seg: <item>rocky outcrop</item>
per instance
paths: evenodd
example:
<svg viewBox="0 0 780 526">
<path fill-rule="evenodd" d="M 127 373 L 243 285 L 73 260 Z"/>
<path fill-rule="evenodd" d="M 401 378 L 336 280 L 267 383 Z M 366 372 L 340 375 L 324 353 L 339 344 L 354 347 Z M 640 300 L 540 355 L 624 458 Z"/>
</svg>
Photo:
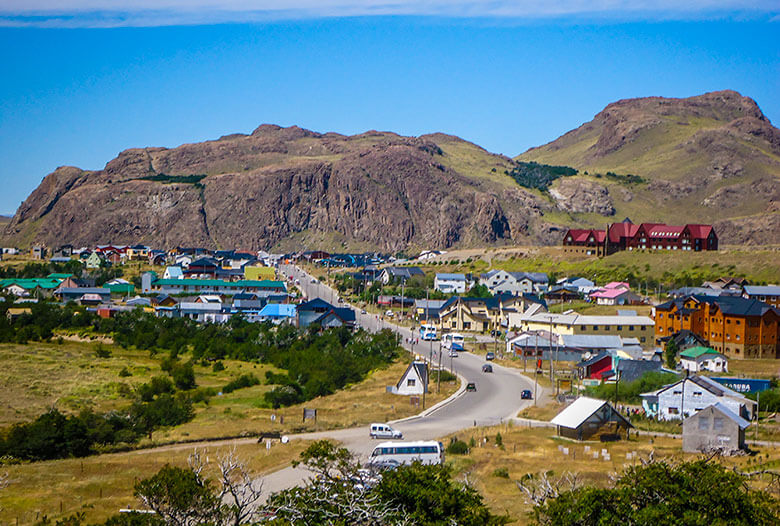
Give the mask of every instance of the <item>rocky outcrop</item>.
<svg viewBox="0 0 780 526">
<path fill-rule="evenodd" d="M 606 187 L 586 179 L 565 177 L 557 180 L 557 184 L 549 190 L 551 195 L 556 201 L 558 208 L 567 212 L 576 213 L 595 213 L 605 216 L 615 215 L 615 209 L 610 195 Z"/>
</svg>

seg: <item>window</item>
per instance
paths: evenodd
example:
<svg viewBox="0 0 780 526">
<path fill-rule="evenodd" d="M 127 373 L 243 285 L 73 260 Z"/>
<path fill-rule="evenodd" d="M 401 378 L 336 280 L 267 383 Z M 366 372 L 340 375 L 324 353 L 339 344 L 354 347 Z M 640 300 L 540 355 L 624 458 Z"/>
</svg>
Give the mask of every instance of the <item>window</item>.
<svg viewBox="0 0 780 526">
<path fill-rule="evenodd" d="M 640 340 L 641 343 L 645 343 L 646 339 L 645 337 L 641 337 Z"/>
<path fill-rule="evenodd" d="M 668 413 L 671 414 L 675 415 L 679 414 L 679 409 L 676 407 L 669 407 L 668 409 Z"/>
<path fill-rule="evenodd" d="M 664 328 L 663 327 L 659 327 L 658 330 L 659 333 L 663 333 L 664 332 Z"/>
<path fill-rule="evenodd" d="M 463 325 L 465 330 L 469 330 L 471 327 L 471 322 L 464 322 Z"/>
<path fill-rule="evenodd" d="M 709 430 L 709 418 L 702 416 L 700 416 L 698 420 L 698 428 L 700 431 L 704 431 Z"/>
<path fill-rule="evenodd" d="M 663 318 L 664 317 L 663 313 L 659 313 L 659 318 Z"/>
<path fill-rule="evenodd" d="M 702 396 L 702 392 L 700 391 L 694 391 L 693 396 L 696 397 L 700 397 Z"/>
<path fill-rule="evenodd" d="M 407 387 L 414 387 L 416 384 L 416 380 L 414 379 L 407 379 Z"/>
<path fill-rule="evenodd" d="M 630 331 L 633 331 L 634 330 L 634 326 L 632 325 L 630 325 L 629 328 Z"/>
<path fill-rule="evenodd" d="M 719 431 L 723 430 L 724 426 L 724 421 L 723 417 L 720 417 L 717 416 L 713 417 L 713 430 L 718 431 Z"/>
<path fill-rule="evenodd" d="M 622 331 L 622 326 L 618 325 L 617 328 L 618 331 Z"/>
<path fill-rule="evenodd" d="M 608 325 L 607 324 L 604 328 L 604 330 L 608 331 L 610 330 L 610 326 Z"/>
<path fill-rule="evenodd" d="M 673 393 L 673 395 L 681 395 L 682 393 L 682 391 L 680 390 L 674 390 Z"/>
<path fill-rule="evenodd" d="M 593 329 L 594 332 L 598 331 L 598 327 L 599 326 L 595 325 L 594 324 Z"/>
<path fill-rule="evenodd" d="M 641 326 L 640 330 L 643 331 L 647 330 L 646 329 L 646 326 Z"/>
</svg>

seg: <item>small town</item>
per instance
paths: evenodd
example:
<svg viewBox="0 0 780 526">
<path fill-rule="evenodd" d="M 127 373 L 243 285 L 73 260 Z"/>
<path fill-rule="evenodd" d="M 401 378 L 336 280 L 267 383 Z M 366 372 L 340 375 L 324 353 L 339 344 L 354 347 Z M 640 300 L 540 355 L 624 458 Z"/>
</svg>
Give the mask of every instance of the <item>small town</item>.
<svg viewBox="0 0 780 526">
<path fill-rule="evenodd" d="M 775 2 L 534 2 L 519 0 L 364 0 L 259 2 L 242 0 L 7 0 L 0 5 L 0 156 L 0 526 L 774 526 L 780 523 L 780 128 L 779 5 Z"/>
</svg>

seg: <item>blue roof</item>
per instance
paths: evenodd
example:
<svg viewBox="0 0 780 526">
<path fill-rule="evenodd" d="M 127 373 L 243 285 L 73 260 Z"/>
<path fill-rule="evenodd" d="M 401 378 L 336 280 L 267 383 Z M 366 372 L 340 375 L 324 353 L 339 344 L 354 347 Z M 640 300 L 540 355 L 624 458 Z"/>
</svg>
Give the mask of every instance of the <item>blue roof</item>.
<svg viewBox="0 0 780 526">
<path fill-rule="evenodd" d="M 440 280 L 465 281 L 466 280 L 465 275 L 457 273 L 437 273 L 435 277 Z"/>
<path fill-rule="evenodd" d="M 258 316 L 277 317 L 295 317 L 296 313 L 296 306 L 292 304 L 284 304 L 270 303 L 266 305 L 259 311 Z"/>
</svg>

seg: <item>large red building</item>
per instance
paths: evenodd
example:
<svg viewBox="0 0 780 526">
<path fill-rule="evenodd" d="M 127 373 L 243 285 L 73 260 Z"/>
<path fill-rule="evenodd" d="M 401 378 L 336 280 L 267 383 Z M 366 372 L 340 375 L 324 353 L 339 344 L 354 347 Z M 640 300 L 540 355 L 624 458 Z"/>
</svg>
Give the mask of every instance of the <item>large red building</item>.
<svg viewBox="0 0 780 526">
<path fill-rule="evenodd" d="M 591 230 L 571 229 L 564 235 L 563 244 L 565 251 L 572 251 L 589 255 L 606 255 L 625 250 L 665 250 L 702 251 L 718 249 L 718 239 L 712 225 L 688 224 L 682 226 L 651 223 L 633 224 L 628 218 L 621 222 L 608 225 L 606 230 Z"/>
</svg>

